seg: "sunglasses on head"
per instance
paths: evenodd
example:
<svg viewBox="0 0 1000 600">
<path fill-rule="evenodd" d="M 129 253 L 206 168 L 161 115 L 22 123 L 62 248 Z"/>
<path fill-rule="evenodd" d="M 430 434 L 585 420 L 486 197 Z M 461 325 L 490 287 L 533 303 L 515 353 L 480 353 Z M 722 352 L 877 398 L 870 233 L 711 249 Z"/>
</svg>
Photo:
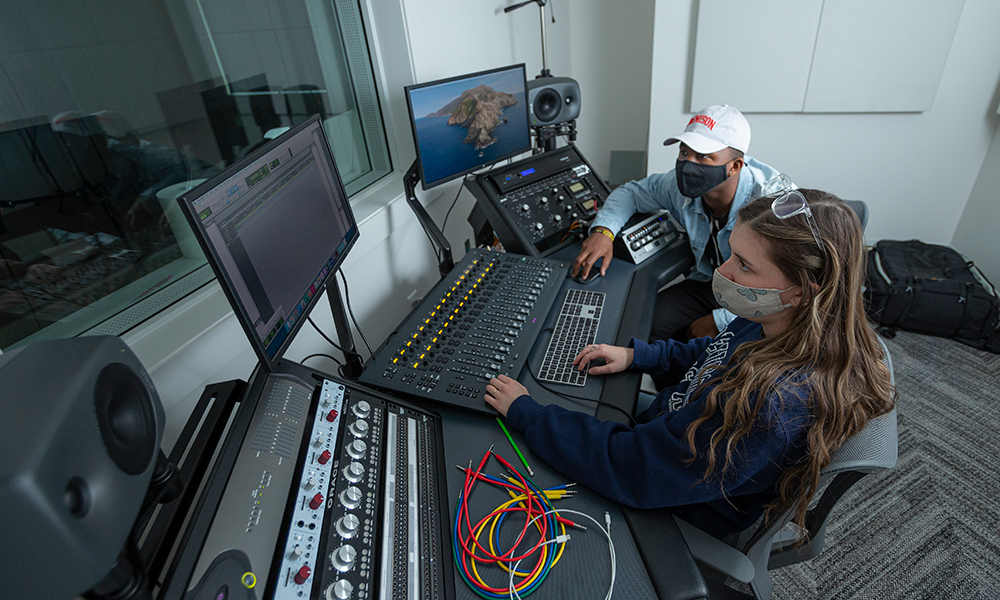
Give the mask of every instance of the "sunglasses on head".
<svg viewBox="0 0 1000 600">
<path fill-rule="evenodd" d="M 774 197 L 771 206 L 772 213 L 779 219 L 785 220 L 800 214 L 805 215 L 806 219 L 815 241 L 824 257 L 826 253 L 825 247 L 809 206 L 804 195 L 796 188 L 787 175 L 780 174 L 763 184 L 761 197 Z"/>
</svg>

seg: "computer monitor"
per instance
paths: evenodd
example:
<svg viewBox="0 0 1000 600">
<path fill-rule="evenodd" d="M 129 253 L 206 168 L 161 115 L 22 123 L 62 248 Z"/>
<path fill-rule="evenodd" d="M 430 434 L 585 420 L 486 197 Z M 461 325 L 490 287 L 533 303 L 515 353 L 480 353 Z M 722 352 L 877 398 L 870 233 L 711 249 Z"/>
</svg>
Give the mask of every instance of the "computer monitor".
<svg viewBox="0 0 1000 600">
<path fill-rule="evenodd" d="M 405 91 L 423 188 L 428 189 L 468 173 L 531 150 L 531 146 L 524 63 L 511 66 L 405 87 Z"/>
<path fill-rule="evenodd" d="M 269 369 L 278 361 L 358 237 L 358 228 L 318 114 L 303 122 L 178 199 L 186 216 L 260 361 Z"/>
</svg>

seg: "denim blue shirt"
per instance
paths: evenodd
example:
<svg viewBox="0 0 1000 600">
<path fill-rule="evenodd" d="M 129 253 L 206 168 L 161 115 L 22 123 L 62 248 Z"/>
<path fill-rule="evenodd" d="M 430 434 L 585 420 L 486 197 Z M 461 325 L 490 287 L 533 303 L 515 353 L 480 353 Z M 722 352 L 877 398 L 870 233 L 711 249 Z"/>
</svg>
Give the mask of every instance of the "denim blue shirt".
<svg viewBox="0 0 1000 600">
<path fill-rule="evenodd" d="M 711 223 L 703 207 L 701 198 L 687 198 L 681 195 L 677 185 L 675 170 L 664 173 L 653 174 L 640 181 L 632 181 L 614 190 L 607 199 L 594 221 L 592 227 L 601 226 L 617 233 L 633 214 L 667 209 L 687 232 L 695 261 L 695 267 L 689 278 L 696 281 L 711 281 L 713 270 L 705 253 L 706 245 L 711 232 Z M 727 222 L 717 235 L 718 248 L 724 260 L 728 259 L 731 253 L 729 238 L 736 220 L 739 209 L 760 193 L 762 184 L 780 173 L 776 169 L 749 156 L 745 156 L 737 188 Z M 721 332 L 735 316 L 721 308 L 714 310 L 713 315 L 717 329 Z"/>
</svg>

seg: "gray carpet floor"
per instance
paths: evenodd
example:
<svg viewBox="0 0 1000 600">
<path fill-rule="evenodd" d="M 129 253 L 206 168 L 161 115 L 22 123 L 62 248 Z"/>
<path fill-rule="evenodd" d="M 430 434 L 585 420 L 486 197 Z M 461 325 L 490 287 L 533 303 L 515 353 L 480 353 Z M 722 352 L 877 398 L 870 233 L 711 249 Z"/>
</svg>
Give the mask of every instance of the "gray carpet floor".
<svg viewBox="0 0 1000 600">
<path fill-rule="evenodd" d="M 898 393 L 899 461 L 894 469 L 862 478 L 840 501 L 829 519 L 825 551 L 814 560 L 772 571 L 774 599 L 876 599 L 995 600 L 1000 598 L 1000 442 L 1000 355 L 980 351 L 950 340 L 902 332 L 886 342 L 892 356 Z"/>
</svg>

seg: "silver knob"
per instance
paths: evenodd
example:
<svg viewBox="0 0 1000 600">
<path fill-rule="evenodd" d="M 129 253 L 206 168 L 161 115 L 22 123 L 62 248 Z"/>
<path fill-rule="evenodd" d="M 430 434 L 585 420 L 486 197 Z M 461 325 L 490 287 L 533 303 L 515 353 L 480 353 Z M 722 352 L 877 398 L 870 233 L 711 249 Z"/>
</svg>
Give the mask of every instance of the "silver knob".
<svg viewBox="0 0 1000 600">
<path fill-rule="evenodd" d="M 356 557 L 357 553 L 356 549 L 348 544 L 341 546 L 331 554 L 331 563 L 334 568 L 341 572 L 345 572 L 350 570 Z"/>
<path fill-rule="evenodd" d="M 294 560 L 298 559 L 303 553 L 303 548 L 299 545 L 295 545 L 291 552 L 291 558 Z"/>
<path fill-rule="evenodd" d="M 534 226 L 536 230 L 542 230 L 544 226 L 539 222 L 536 222 Z"/>
<path fill-rule="evenodd" d="M 317 481 L 314 477 L 310 477 L 304 484 L 304 489 L 309 490 L 313 488 L 317 483 Z"/>
<path fill-rule="evenodd" d="M 314 439 L 313 444 L 317 448 L 322 446 L 324 442 L 324 438 L 320 435 L 316 435 L 318 436 Z"/>
<path fill-rule="evenodd" d="M 339 535 L 343 538 L 348 539 L 354 536 L 360 525 L 360 519 L 352 513 L 347 513 L 338 520 L 336 524 L 336 529 Z"/>
<path fill-rule="evenodd" d="M 350 486 L 341 493 L 340 498 L 342 505 L 349 510 L 356 508 L 360 504 L 362 497 L 362 493 L 360 489 L 354 486 Z"/>
<path fill-rule="evenodd" d="M 541 196 L 540 203 L 543 205 L 547 204 L 548 200 L 548 198 L 544 196 L 542 198 Z"/>
<path fill-rule="evenodd" d="M 561 215 L 557 215 L 559 214 L 553 216 L 554 220 L 557 223 L 561 222 L 562 218 Z"/>
<path fill-rule="evenodd" d="M 350 432 L 356 437 L 361 438 L 366 436 L 368 432 L 369 426 L 367 422 L 363 420 L 358 420 L 353 423 L 349 428 Z"/>
<path fill-rule="evenodd" d="M 326 596 L 327 600 L 347 600 L 351 597 L 353 590 L 352 584 L 348 580 L 341 579 L 329 586 L 326 591 Z"/>
<path fill-rule="evenodd" d="M 521 206 L 521 210 L 524 212 L 528 212 L 529 210 L 529 206 L 528 204 L 524 204 Z"/>
<path fill-rule="evenodd" d="M 365 455 L 367 448 L 365 442 L 359 439 L 360 440 L 356 440 L 349 445 L 347 449 L 347 453 L 354 459 L 361 459 Z"/>
<path fill-rule="evenodd" d="M 371 405 L 367 402 L 362 400 L 353 406 L 353 410 L 354 414 L 360 418 L 367 418 L 371 410 Z"/>
<path fill-rule="evenodd" d="M 347 480 L 352 483 L 357 483 L 364 477 L 365 471 L 364 466 L 358 462 L 353 462 L 344 469 L 344 475 Z"/>
</svg>

